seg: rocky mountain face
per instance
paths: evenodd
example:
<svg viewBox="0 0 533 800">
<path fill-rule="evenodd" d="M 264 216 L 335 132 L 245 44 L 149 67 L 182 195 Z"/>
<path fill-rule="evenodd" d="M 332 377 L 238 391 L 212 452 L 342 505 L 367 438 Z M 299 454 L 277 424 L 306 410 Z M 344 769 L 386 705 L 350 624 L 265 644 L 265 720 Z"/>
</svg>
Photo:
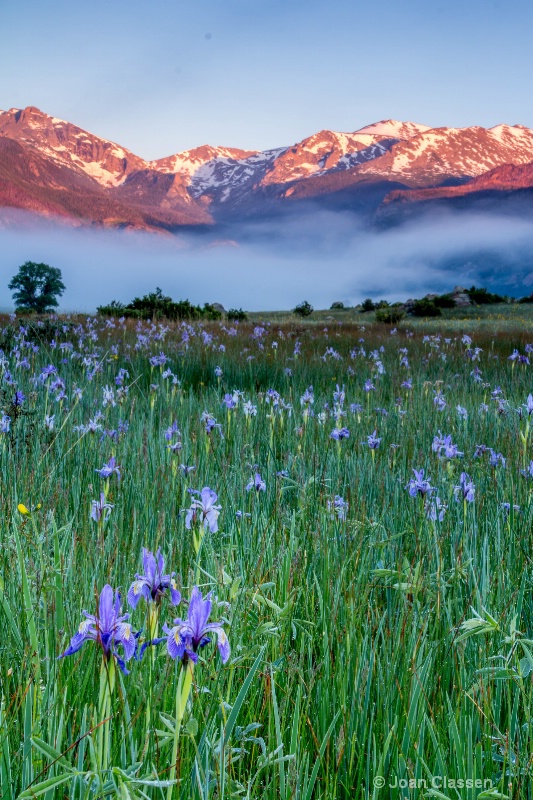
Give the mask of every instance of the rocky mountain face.
<svg viewBox="0 0 533 800">
<path fill-rule="evenodd" d="M 149 168 L 147 163 L 129 151 L 107 140 L 95 136 L 69 123 L 42 113 L 33 106 L 22 110 L 14 109 L 0 114 L 0 205 L 28 209 L 50 216 L 57 215 L 78 224 L 86 223 L 114 227 L 172 230 L 187 225 L 212 224 L 212 217 L 190 195 L 180 175 L 161 174 Z"/>
<path fill-rule="evenodd" d="M 498 125 L 492 128 L 432 128 L 416 123 L 385 120 L 348 134 L 324 130 L 290 146 L 260 152 L 206 145 L 149 162 L 122 147 L 31 107 L 0 112 L 0 206 L 31 210 L 46 216 L 58 216 L 71 223 L 173 231 L 186 226 L 211 226 L 222 220 L 237 220 L 266 213 L 283 213 L 311 202 L 333 208 L 349 208 L 381 218 L 391 218 L 439 203 L 464 203 L 490 192 L 496 199 L 511 195 L 519 198 L 533 188 L 533 131 L 521 126 Z"/>
<path fill-rule="evenodd" d="M 190 223 L 190 216 L 179 211 L 155 205 L 138 205 L 116 196 L 82 172 L 76 171 L 41 155 L 37 151 L 11 139 L 0 137 L 0 208 L 14 208 L 33 212 L 47 218 L 58 218 L 71 225 L 92 225 L 117 228 L 171 232 Z M 210 217 L 200 210 L 197 216 L 199 222 L 211 221 Z"/>
<path fill-rule="evenodd" d="M 520 194 L 526 195 L 533 190 L 533 161 L 520 165 L 506 164 L 494 168 L 478 176 L 459 186 L 445 186 L 415 190 L 397 190 L 389 192 L 382 205 L 381 211 L 383 215 L 396 211 L 409 205 L 426 204 L 426 206 L 442 201 L 452 204 L 462 199 L 471 203 L 484 199 L 488 201 L 513 195 L 518 199 Z"/>
<path fill-rule="evenodd" d="M 0 136 L 13 139 L 52 161 L 70 168 L 74 171 L 86 174 L 105 187 L 115 186 L 122 182 L 128 174 L 144 167 L 144 162 L 132 153 L 111 142 L 91 134 L 69 123 L 43 113 L 37 108 L 31 106 L 24 109 L 11 109 L 0 114 Z"/>
</svg>

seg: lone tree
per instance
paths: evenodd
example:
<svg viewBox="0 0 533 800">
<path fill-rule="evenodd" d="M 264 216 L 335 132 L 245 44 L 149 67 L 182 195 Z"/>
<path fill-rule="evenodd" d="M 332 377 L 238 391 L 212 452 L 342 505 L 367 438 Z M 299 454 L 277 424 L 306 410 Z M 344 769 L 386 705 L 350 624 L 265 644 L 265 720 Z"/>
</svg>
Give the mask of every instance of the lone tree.
<svg viewBox="0 0 533 800">
<path fill-rule="evenodd" d="M 13 292 L 13 298 L 17 309 L 31 312 L 44 313 L 58 306 L 57 297 L 61 296 L 66 288 L 62 281 L 62 275 L 60 269 L 52 267 L 46 264 L 28 261 L 19 267 L 18 273 L 14 276 L 8 286 Z"/>
<path fill-rule="evenodd" d="M 299 304 L 293 309 L 293 313 L 303 318 L 309 316 L 314 310 L 312 305 L 308 301 L 304 301 Z"/>
</svg>

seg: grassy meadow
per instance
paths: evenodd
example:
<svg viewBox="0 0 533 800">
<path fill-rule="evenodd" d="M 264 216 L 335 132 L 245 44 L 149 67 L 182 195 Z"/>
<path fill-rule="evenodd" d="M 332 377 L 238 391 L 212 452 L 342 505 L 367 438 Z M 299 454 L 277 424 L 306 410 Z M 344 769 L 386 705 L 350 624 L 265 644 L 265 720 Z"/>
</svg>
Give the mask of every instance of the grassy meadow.
<svg viewBox="0 0 533 800">
<path fill-rule="evenodd" d="M 38 320 L 1 318 L 0 466 L 2 479 L 0 603 L 0 797 L 86 800 L 100 798 L 310 800 L 404 798 L 533 798 L 533 552 L 532 547 L 533 431 L 533 324 L 529 305 L 455 311 L 436 321 L 404 321 L 397 329 L 372 323 L 372 314 L 316 312 L 308 323 L 275 315 L 258 315 L 249 323 L 152 323 L 71 316 Z M 144 592 L 142 549 L 163 554 L 165 576 L 152 593 Z M 210 629 L 191 624 L 197 586 L 211 601 Z M 99 599 L 106 584 L 121 598 L 105 620 Z"/>
</svg>

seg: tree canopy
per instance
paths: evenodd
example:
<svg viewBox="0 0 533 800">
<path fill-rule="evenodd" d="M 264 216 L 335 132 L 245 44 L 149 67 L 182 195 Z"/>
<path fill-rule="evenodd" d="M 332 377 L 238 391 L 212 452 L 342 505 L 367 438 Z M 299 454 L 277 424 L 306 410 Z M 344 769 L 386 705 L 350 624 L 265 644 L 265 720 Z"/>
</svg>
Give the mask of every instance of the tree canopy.
<svg viewBox="0 0 533 800">
<path fill-rule="evenodd" d="M 44 313 L 58 307 L 58 297 L 62 295 L 66 288 L 62 280 L 62 275 L 60 269 L 41 263 L 28 261 L 19 267 L 18 273 L 14 276 L 8 286 L 13 293 L 13 298 L 17 309 L 39 313 Z"/>
</svg>

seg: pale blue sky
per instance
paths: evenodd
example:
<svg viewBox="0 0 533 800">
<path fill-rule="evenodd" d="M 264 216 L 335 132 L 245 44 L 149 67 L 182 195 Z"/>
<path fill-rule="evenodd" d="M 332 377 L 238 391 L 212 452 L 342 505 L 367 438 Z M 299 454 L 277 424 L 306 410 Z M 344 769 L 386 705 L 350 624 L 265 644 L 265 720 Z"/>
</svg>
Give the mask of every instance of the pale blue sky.
<svg viewBox="0 0 533 800">
<path fill-rule="evenodd" d="M 358 0 L 195 0 L 96 0 L 83 4 L 69 0 L 18 0 L 1 7 L 2 61 L 0 76 L 0 108 L 34 106 L 122 144 L 145 158 L 156 158 L 206 143 L 258 149 L 290 144 L 323 128 L 350 131 L 383 118 L 407 119 L 435 126 L 493 125 L 502 122 L 533 126 L 533 82 L 531 48 L 533 3 L 528 0 L 384 0 L 378 3 Z"/>
</svg>

